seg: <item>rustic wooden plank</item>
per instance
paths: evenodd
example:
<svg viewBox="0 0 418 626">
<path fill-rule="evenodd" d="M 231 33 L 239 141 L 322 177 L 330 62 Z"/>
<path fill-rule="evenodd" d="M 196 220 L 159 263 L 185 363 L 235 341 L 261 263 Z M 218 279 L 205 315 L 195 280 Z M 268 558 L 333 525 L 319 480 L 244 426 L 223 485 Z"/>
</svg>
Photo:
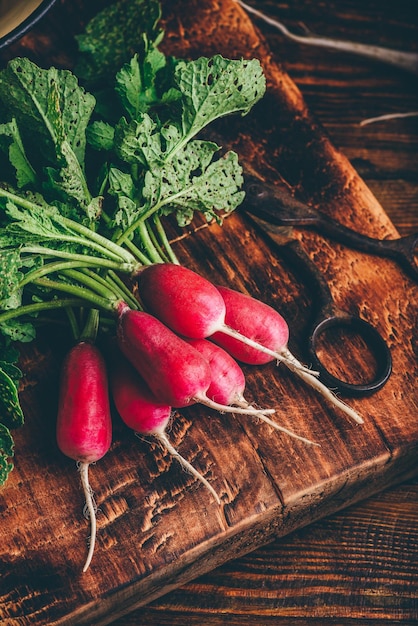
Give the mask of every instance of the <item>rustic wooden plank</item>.
<svg viewBox="0 0 418 626">
<path fill-rule="evenodd" d="M 224 565 L 124 618 L 114 622 L 113 626 L 143 626 L 153 624 L 160 626 L 198 626 L 203 623 L 213 626 L 267 626 L 271 625 L 292 626 L 359 623 L 363 625 L 394 623 L 413 625 L 417 619 L 416 594 L 416 565 L 418 561 L 418 536 L 415 522 L 418 511 L 418 485 L 415 481 L 406 483 L 396 489 L 388 490 L 369 500 L 295 532 L 284 540 L 278 540 L 239 559 Z"/>
<path fill-rule="evenodd" d="M 324 520 L 228 563 L 152 603 L 116 621 L 114 626 L 181 626 L 185 625 L 232 626 L 321 626 L 325 624 L 400 624 L 412 626 L 418 620 L 415 581 L 418 559 L 416 551 L 417 484 L 408 482 L 400 486 Z M 417 109 L 416 97 L 411 103 L 406 82 L 399 74 L 389 83 L 383 76 L 375 77 L 373 64 L 367 64 L 369 82 L 377 81 L 372 100 L 362 91 L 359 96 L 352 77 L 353 58 L 341 57 L 338 63 L 326 51 L 315 55 L 301 47 L 287 55 L 280 36 L 267 27 L 262 27 L 273 49 L 279 45 L 287 67 L 307 98 L 310 108 L 326 127 L 333 141 L 352 162 L 402 234 L 418 231 L 418 211 L 416 185 L 418 179 L 416 149 L 410 155 L 410 145 L 416 145 L 417 121 L 413 119 L 393 121 L 366 127 L 360 133 L 357 124 L 359 118 L 375 116 L 376 108 L 386 113 L 386 105 L 396 93 L 397 101 L 389 108 L 397 110 Z M 340 34 L 365 41 L 368 19 L 373 21 L 373 34 L 377 34 L 376 21 L 379 25 L 379 44 L 391 46 L 397 45 L 411 49 L 418 39 L 407 32 L 416 21 L 414 15 L 405 16 L 405 2 L 399 4 L 400 19 L 393 23 L 385 5 L 350 1 L 345 2 L 344 26 Z M 313 28 L 322 33 L 341 6 L 326 2 L 321 5 L 320 19 Z M 311 27 L 312 8 L 317 9 L 317 3 L 304 0 L 297 5 L 295 23 L 300 19 Z M 345 97 L 334 98 L 327 79 L 336 64 L 343 78 L 333 88 L 345 87 Z M 256 3 L 257 8 L 278 12 L 278 7 L 263 0 Z M 393 41 L 393 32 L 405 23 L 401 41 Z M 280 3 L 280 14 L 288 22 L 289 4 Z M 350 14 L 356 17 L 355 28 L 350 32 Z M 381 572 L 384 563 L 392 563 L 390 571 Z M 321 81 L 314 81 L 319 66 Z M 293 71 L 297 59 L 300 72 Z M 407 169 L 399 167 L 399 162 L 406 163 Z"/>
<path fill-rule="evenodd" d="M 217 509 L 204 490 L 157 449 L 135 439 L 117 422 L 112 453 L 92 471 L 92 482 L 101 511 L 97 553 L 91 570 L 81 579 L 79 572 L 87 526 L 81 518 L 78 478 L 72 464 L 63 460 L 54 446 L 55 388 L 51 383 L 65 347 L 65 339 L 52 350 L 46 338 L 26 355 L 26 387 L 23 393 L 28 423 L 16 438 L 19 455 L 11 481 L 1 495 L 5 516 L 1 544 L 3 618 L 26 623 L 104 623 L 232 557 L 348 504 L 416 471 L 416 376 L 411 378 L 409 394 L 400 394 L 408 369 L 416 373 L 416 361 L 409 342 L 404 346 L 405 336 L 413 340 L 417 289 L 391 262 L 369 260 L 355 253 L 323 242 L 319 237 L 300 234 L 304 245 L 322 267 L 341 302 L 371 318 L 391 341 L 395 366 L 393 378 L 377 397 L 352 403 L 368 416 L 364 427 L 358 428 L 322 405 L 315 395 L 273 365 L 255 371 L 248 368 L 248 394 L 262 404 L 278 403 L 280 421 L 321 442 L 323 448 L 313 450 L 274 434 L 267 428 L 240 418 L 216 417 L 196 409 L 187 411 L 173 423 L 172 440 L 222 494 L 223 508 Z M 248 160 L 271 172 L 272 164 L 291 181 L 298 193 L 320 203 L 329 211 L 372 234 L 396 236 L 396 230 L 346 159 L 333 148 L 311 117 L 294 83 L 268 57 L 268 51 L 234 3 L 220 4 L 222 20 L 205 12 L 205 6 L 217 11 L 210 3 L 197 6 L 193 16 L 188 4 L 175 3 L 175 11 L 166 24 L 179 23 L 179 5 L 185 9 L 186 38 L 168 43 L 189 55 L 209 48 L 235 54 L 238 46 L 264 58 L 272 92 L 265 106 L 273 105 L 284 115 L 267 141 L 258 146 L 272 115 L 249 119 L 254 138 L 248 144 L 248 128 L 232 137 Z M 227 219 L 222 229 L 212 226 L 178 242 L 177 251 L 186 262 L 211 277 L 251 292 L 278 306 L 292 322 L 292 348 L 304 355 L 302 335 L 309 322 L 310 296 L 306 287 L 290 278 L 288 271 L 239 214 Z M 212 38 L 208 40 L 206 18 L 210 20 Z M 384 318 L 372 307 L 378 302 Z M 355 268 L 353 275 L 347 276 L 347 267 Z M 296 111 L 302 123 L 293 123 Z M 311 152 L 305 155 L 308 138 Z"/>
</svg>

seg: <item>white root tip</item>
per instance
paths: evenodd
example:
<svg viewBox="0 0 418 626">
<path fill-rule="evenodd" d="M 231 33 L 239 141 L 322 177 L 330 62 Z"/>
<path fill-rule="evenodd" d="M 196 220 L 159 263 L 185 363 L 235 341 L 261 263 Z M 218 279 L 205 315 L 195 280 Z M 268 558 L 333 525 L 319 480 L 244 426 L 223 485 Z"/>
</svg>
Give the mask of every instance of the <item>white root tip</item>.
<svg viewBox="0 0 418 626">
<path fill-rule="evenodd" d="M 283 363 L 290 368 L 293 366 L 308 373 L 312 376 L 319 377 L 319 372 L 313 370 L 307 366 L 303 365 L 288 349 L 286 346 L 279 351 L 272 350 L 265 346 L 242 334 L 238 331 L 226 325 L 221 328 L 223 333 L 262 353 L 266 354 L 278 361 Z"/>
<path fill-rule="evenodd" d="M 300 370 L 297 366 L 291 366 L 287 366 L 299 377 L 316 390 L 332 405 L 338 408 L 357 423 L 362 425 L 364 422 L 363 418 L 352 408 L 336 396 L 334 392 L 330 389 L 314 376 L 313 376 L 308 372 L 304 370 Z"/>
<path fill-rule="evenodd" d="M 260 414 L 271 414 L 275 413 L 275 409 L 257 409 L 251 406 L 246 407 L 237 405 L 224 405 L 210 399 L 206 395 L 202 394 L 203 395 L 196 396 L 193 400 L 197 403 L 202 404 L 221 413 L 232 413 L 256 416 Z"/>
<path fill-rule="evenodd" d="M 361 121 L 360 121 L 359 125 L 362 126 L 378 122 L 390 120 L 403 118 L 414 117 L 418 116 L 418 111 L 411 111 L 404 113 L 398 113 L 386 114 L 370 118 L 367 118 Z"/>
<path fill-rule="evenodd" d="M 96 509 L 88 477 L 89 463 L 80 463 L 79 468 L 86 505 L 86 511 L 90 520 L 90 526 L 91 530 L 90 535 L 89 550 L 82 572 L 86 572 L 90 565 L 94 553 L 96 534 Z"/>
<path fill-rule="evenodd" d="M 266 416 L 261 413 L 257 417 L 261 420 L 275 429 L 286 434 L 292 438 L 296 439 L 308 445 L 312 445 L 314 446 L 321 447 L 320 444 L 301 436 L 286 428 L 281 426 Z"/>
<path fill-rule="evenodd" d="M 311 33 L 307 35 L 298 35 L 290 31 L 284 24 L 277 20 L 268 16 L 243 2 L 243 0 L 235 0 L 240 5 L 248 12 L 253 14 L 275 28 L 288 38 L 299 43 L 332 49 L 358 55 L 367 58 L 386 63 L 410 72 L 416 75 L 418 72 L 418 54 L 415 52 L 404 51 L 373 45 L 321 36 L 316 36 Z"/>
<path fill-rule="evenodd" d="M 222 332 L 243 342 L 243 343 L 272 356 L 278 361 L 282 362 L 294 373 L 312 387 L 316 389 L 319 393 L 333 405 L 338 408 L 359 424 L 363 424 L 364 420 L 357 412 L 342 401 L 325 385 L 318 379 L 319 373 L 310 369 L 299 362 L 293 354 L 285 346 L 280 353 L 274 352 L 241 334 L 237 331 L 225 325 L 223 326 Z"/>
<path fill-rule="evenodd" d="M 153 436 L 157 439 L 176 460 L 180 463 L 182 467 L 202 483 L 210 492 L 216 500 L 217 504 L 221 505 L 221 501 L 218 495 L 214 489 L 206 479 L 176 450 L 167 437 L 164 433 L 155 433 Z"/>
<path fill-rule="evenodd" d="M 262 409 L 254 409 L 258 411 L 257 417 L 262 421 L 274 428 L 274 429 L 284 433 L 295 439 L 299 440 L 308 445 L 312 445 L 316 446 L 321 447 L 321 445 L 297 434 L 281 426 L 266 416 Z M 254 408 L 243 396 L 241 396 L 236 399 L 235 405 L 245 408 Z"/>
</svg>

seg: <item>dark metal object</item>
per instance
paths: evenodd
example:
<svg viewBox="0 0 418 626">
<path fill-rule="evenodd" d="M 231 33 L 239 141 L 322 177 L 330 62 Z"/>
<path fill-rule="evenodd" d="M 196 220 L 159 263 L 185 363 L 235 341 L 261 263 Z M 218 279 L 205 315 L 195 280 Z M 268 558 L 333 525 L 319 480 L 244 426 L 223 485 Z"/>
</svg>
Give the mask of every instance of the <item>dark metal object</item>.
<svg viewBox="0 0 418 626">
<path fill-rule="evenodd" d="M 369 237 L 344 226 L 321 212 L 294 198 L 289 191 L 280 189 L 276 186 L 267 184 L 252 176 L 246 176 L 245 186 L 246 196 L 244 207 L 246 211 L 251 212 L 270 223 L 282 226 L 300 226 L 310 228 L 343 244 L 367 253 L 395 260 L 411 278 L 418 281 L 418 233 L 395 239 L 386 239 L 382 240 Z"/>
<path fill-rule="evenodd" d="M 392 371 L 392 359 L 390 351 L 384 340 L 375 328 L 366 321 L 339 308 L 334 301 L 330 290 L 321 273 L 303 249 L 298 240 L 293 237 L 291 224 L 297 219 L 293 209 L 299 206 L 309 210 L 315 218 L 314 211 L 295 200 L 289 195 L 285 211 L 281 210 L 281 200 L 273 199 L 262 183 L 257 183 L 257 194 L 253 192 L 244 207 L 249 217 L 280 250 L 298 271 L 302 271 L 305 277 L 309 278 L 310 284 L 314 291 L 319 307 L 309 338 L 309 349 L 314 368 L 319 371 L 321 380 L 328 386 L 337 390 L 345 395 L 355 397 L 368 396 L 382 388 L 389 378 Z M 373 380 L 361 384 L 349 383 L 339 379 L 328 371 L 319 358 L 318 351 L 320 337 L 331 328 L 337 328 L 356 331 L 363 338 L 374 355 L 379 368 Z M 283 213 L 289 216 L 284 218 L 287 225 L 283 225 L 282 218 Z M 274 211 L 278 203 L 278 214 Z"/>
</svg>

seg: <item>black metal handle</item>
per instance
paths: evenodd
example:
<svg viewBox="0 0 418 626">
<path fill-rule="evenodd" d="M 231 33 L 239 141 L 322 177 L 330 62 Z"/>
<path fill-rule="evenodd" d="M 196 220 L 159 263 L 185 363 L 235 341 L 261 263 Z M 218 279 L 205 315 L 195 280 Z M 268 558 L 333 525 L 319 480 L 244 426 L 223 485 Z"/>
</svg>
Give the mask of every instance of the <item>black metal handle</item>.
<svg viewBox="0 0 418 626">
<path fill-rule="evenodd" d="M 352 315 L 340 309 L 336 304 L 327 283 L 317 267 L 303 249 L 298 240 L 294 239 L 283 245 L 279 248 L 296 270 L 303 272 L 305 278 L 309 278 L 310 287 L 315 294 L 315 302 L 318 306 L 318 313 L 309 337 L 309 349 L 313 367 L 320 373 L 320 379 L 328 386 L 348 396 L 357 397 L 368 396 L 381 389 L 390 377 L 392 369 L 392 358 L 389 348 L 380 334 L 370 323 L 358 316 Z M 332 375 L 321 361 L 317 352 L 320 338 L 328 329 L 338 327 L 357 331 L 363 338 L 378 364 L 378 370 L 372 380 L 360 383 L 349 383 Z"/>
<path fill-rule="evenodd" d="M 389 348 L 377 330 L 365 320 L 355 316 L 337 314 L 321 320 L 314 328 L 309 338 L 309 349 L 313 367 L 319 371 L 321 380 L 328 386 L 348 396 L 355 397 L 361 397 L 373 394 L 385 385 L 392 372 L 392 358 Z M 344 381 L 331 374 L 322 362 L 318 354 L 318 347 L 321 336 L 332 328 L 348 329 L 357 331 L 365 340 L 368 347 L 374 355 L 378 368 L 373 379 L 368 382 L 358 384 Z"/>
</svg>

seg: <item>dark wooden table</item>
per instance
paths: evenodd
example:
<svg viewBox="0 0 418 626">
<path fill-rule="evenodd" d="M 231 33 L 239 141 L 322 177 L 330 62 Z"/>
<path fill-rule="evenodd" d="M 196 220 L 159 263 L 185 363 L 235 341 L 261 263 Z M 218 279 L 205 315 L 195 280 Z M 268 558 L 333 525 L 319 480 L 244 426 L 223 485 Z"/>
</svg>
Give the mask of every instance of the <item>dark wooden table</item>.
<svg viewBox="0 0 418 626">
<path fill-rule="evenodd" d="M 299 626 L 401 624 L 418 624 L 418 482 L 410 481 L 238 559 L 227 564 L 115 622 L 115 626 L 261 626 Z M 406 117 L 360 126 L 360 121 L 377 116 L 418 110 L 418 78 L 356 56 L 298 44 L 288 40 L 272 27 L 256 20 L 272 49 L 285 61 L 286 69 L 300 88 L 311 110 L 327 131 L 333 143 L 345 153 L 385 209 L 402 236 L 418 230 L 418 117 Z M 301 23 L 317 34 L 413 51 L 418 49 L 418 25 L 415 2 L 409 0 L 400 0 L 396 3 L 382 0 L 344 0 L 339 2 L 304 0 L 277 3 L 271 0 L 247 0 L 252 6 L 285 23 L 290 30 L 301 33 Z"/>
<path fill-rule="evenodd" d="M 411 480 L 233 561 L 166 595 L 162 598 L 114 622 L 115 626 L 223 626 L 305 625 L 312 626 L 337 625 L 418 624 L 418 482 Z M 349 159 L 385 209 L 402 236 L 418 230 L 418 117 L 405 117 L 362 125 L 360 121 L 380 115 L 418 111 L 417 77 L 356 56 L 298 44 L 288 40 L 274 28 L 256 20 L 274 53 L 284 61 L 285 68 L 301 90 L 312 112 L 326 130 L 331 140 Z M 282 21 L 292 30 L 301 32 L 301 23 L 317 34 L 413 51 L 418 49 L 416 3 L 412 0 L 400 0 L 396 3 L 383 0 L 343 0 L 339 2 L 304 0 L 276 3 L 271 0 L 251 0 L 252 6 Z"/>
</svg>

